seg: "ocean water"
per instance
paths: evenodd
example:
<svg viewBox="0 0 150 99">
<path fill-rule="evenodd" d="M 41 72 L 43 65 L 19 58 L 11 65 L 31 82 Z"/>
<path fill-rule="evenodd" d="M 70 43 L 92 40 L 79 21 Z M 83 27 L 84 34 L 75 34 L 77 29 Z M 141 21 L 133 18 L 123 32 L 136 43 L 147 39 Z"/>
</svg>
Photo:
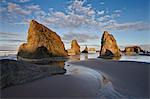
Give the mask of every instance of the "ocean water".
<svg viewBox="0 0 150 99">
<path fill-rule="evenodd" d="M 145 62 L 150 63 L 150 56 L 137 55 L 135 56 L 129 56 L 123 55 L 123 57 L 122 55 L 120 59 L 118 59 L 116 60 L 123 61 L 130 61 Z M 96 59 L 100 59 L 96 57 L 100 56 L 99 55 L 99 53 L 92 53 L 86 54 L 82 53 L 79 55 L 69 56 L 71 62 L 71 60 L 81 60 Z M 17 51 L 0 51 L 0 60 L 3 59 L 12 59 L 16 60 L 16 57 Z"/>
<path fill-rule="evenodd" d="M 126 61 L 131 61 L 144 62 L 150 63 L 150 56 L 137 55 L 135 56 L 129 56 L 123 55 L 123 57 L 122 55 L 120 59 L 115 59 L 113 60 Z M 99 53 L 85 54 L 81 53 L 83 54 L 79 55 L 70 56 L 71 59 L 76 60 L 82 60 L 95 59 L 100 59 L 96 57 L 100 56 L 99 55 Z"/>
</svg>

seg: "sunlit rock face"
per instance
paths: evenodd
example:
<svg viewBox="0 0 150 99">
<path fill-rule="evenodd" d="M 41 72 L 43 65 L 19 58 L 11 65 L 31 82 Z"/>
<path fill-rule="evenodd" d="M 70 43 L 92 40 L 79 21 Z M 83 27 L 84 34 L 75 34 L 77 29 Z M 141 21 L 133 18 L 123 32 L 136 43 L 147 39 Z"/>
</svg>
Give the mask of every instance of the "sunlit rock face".
<svg viewBox="0 0 150 99">
<path fill-rule="evenodd" d="M 94 48 L 89 48 L 88 51 L 88 53 L 96 53 L 96 49 Z"/>
<path fill-rule="evenodd" d="M 69 56 L 70 55 L 76 55 L 80 54 L 80 47 L 77 41 L 78 40 L 72 40 L 71 45 L 71 49 L 68 49 L 67 51 Z"/>
<path fill-rule="evenodd" d="M 101 46 L 100 53 L 100 57 L 107 57 L 105 58 L 110 57 L 120 57 L 121 55 L 119 48 L 115 39 L 113 36 L 113 35 L 110 34 L 106 31 L 104 31 L 104 32 L 101 39 Z"/>
<path fill-rule="evenodd" d="M 129 55 L 138 54 L 142 52 L 144 52 L 142 48 L 138 46 L 131 46 L 129 47 L 125 47 L 125 50 L 124 51 L 126 55 Z"/>
<path fill-rule="evenodd" d="M 39 23 L 34 20 L 31 20 L 28 32 L 27 43 L 22 43 L 24 44 L 20 45 L 17 56 L 19 59 L 19 57 L 26 58 L 36 59 L 40 58 L 57 57 L 63 57 L 67 56 L 67 51 L 66 53 L 65 48 L 63 42 L 61 40 L 60 36 L 59 36 L 54 32 L 43 25 Z"/>
</svg>

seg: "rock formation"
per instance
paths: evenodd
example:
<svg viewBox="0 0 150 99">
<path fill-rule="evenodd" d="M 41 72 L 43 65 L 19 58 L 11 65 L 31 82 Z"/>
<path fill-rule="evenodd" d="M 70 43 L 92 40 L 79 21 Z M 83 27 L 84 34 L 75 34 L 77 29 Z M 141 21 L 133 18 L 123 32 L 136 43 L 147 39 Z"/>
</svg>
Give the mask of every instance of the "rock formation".
<svg viewBox="0 0 150 99">
<path fill-rule="evenodd" d="M 94 48 L 89 48 L 89 51 L 96 51 L 96 49 Z"/>
<path fill-rule="evenodd" d="M 96 53 L 96 49 L 94 48 L 89 48 L 88 53 Z"/>
<path fill-rule="evenodd" d="M 106 31 L 104 31 L 104 32 L 101 39 L 101 46 L 100 53 L 100 57 L 107 57 L 105 58 L 109 57 L 107 58 L 116 57 L 120 57 L 121 55 L 121 54 L 117 45 L 117 43 L 114 37 L 112 37 L 114 36 L 110 34 Z"/>
<path fill-rule="evenodd" d="M 138 46 L 132 46 L 128 47 L 125 47 L 125 51 L 124 49 L 125 54 L 130 55 L 142 53 L 144 53 L 144 49 L 143 51 L 142 48 Z"/>
<path fill-rule="evenodd" d="M 1 86 L 0 86 L 1 88 L 5 88 L 10 86 L 17 85 L 24 83 L 30 82 L 34 80 L 42 78 L 47 77 L 54 74 L 63 74 L 67 71 L 63 68 L 65 67 L 61 67 L 60 64 L 53 63 L 49 65 L 52 65 L 50 66 L 44 66 L 37 64 L 32 63 L 23 61 L 19 61 L 6 59 L 4 59 L 0 60 L 1 75 L 0 80 Z"/>
<path fill-rule="evenodd" d="M 23 43 L 19 48 L 17 56 L 17 58 L 21 57 L 22 58 L 37 59 L 41 58 L 56 57 L 62 57 L 67 56 L 67 51 L 66 53 L 65 48 L 63 42 L 62 42 L 60 37 L 54 32 L 43 25 L 33 20 L 31 20 L 30 25 L 28 32 L 27 43 Z"/>
<path fill-rule="evenodd" d="M 82 53 L 88 53 L 88 50 L 87 45 L 84 50 L 83 49 Z"/>
<path fill-rule="evenodd" d="M 71 49 L 68 49 L 67 51 L 69 56 L 70 55 L 76 55 L 80 54 L 80 47 L 77 42 L 77 40 L 72 40 L 71 45 Z"/>
</svg>

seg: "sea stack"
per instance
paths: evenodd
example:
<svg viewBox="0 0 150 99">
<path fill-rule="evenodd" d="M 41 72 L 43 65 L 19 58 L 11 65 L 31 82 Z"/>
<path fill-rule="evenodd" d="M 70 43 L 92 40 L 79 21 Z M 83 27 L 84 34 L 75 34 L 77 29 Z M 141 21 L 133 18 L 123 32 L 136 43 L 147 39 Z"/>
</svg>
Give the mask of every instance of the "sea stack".
<svg viewBox="0 0 150 99">
<path fill-rule="evenodd" d="M 68 49 L 67 51 L 69 56 L 70 55 L 76 55 L 80 54 L 80 47 L 77 41 L 78 40 L 72 40 L 71 45 L 71 49 Z"/>
<path fill-rule="evenodd" d="M 124 51 L 126 55 L 132 55 L 142 53 L 145 51 L 139 46 L 128 46 L 130 47 L 125 47 L 125 50 Z"/>
<path fill-rule="evenodd" d="M 88 51 L 88 53 L 96 53 L 96 49 L 94 48 L 89 48 Z"/>
<path fill-rule="evenodd" d="M 119 48 L 115 39 L 113 36 L 113 35 L 110 34 L 106 31 L 104 31 L 104 32 L 101 39 L 101 46 L 100 53 L 100 57 L 107 58 L 120 57 L 121 55 Z"/>
<path fill-rule="evenodd" d="M 53 31 L 49 29 L 43 25 L 39 23 L 34 20 L 32 20 L 31 19 L 29 28 L 28 32 L 27 43 L 22 43 L 24 44 L 20 45 L 17 56 L 18 59 L 24 58 L 33 59 L 37 59 L 53 57 L 63 57 L 67 56 L 67 51 L 66 53 L 65 48 L 63 42 L 61 40 L 60 36 L 59 36 Z"/>
<path fill-rule="evenodd" d="M 88 53 L 88 50 L 87 45 L 84 50 L 83 49 L 82 53 Z"/>
</svg>

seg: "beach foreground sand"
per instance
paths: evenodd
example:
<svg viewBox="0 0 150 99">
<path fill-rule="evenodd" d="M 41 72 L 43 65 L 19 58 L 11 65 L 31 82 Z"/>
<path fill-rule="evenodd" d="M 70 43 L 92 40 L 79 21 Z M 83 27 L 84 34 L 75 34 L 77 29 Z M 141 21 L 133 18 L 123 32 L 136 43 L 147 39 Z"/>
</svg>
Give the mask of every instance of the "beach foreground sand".
<svg viewBox="0 0 150 99">
<path fill-rule="evenodd" d="M 121 61 L 103 60 L 97 60 L 93 59 L 95 60 L 82 61 L 74 62 L 69 62 L 72 64 L 78 65 L 82 65 L 96 70 L 99 71 L 100 71 L 112 82 L 113 86 L 115 89 L 116 90 L 122 94 L 128 97 L 144 98 L 148 98 L 149 97 L 149 93 L 150 85 L 149 87 L 150 71 L 150 64 L 148 63 L 141 62 L 125 61 Z"/>
<path fill-rule="evenodd" d="M 66 62 L 66 66 L 67 72 L 65 75 L 58 75 L 52 76 L 38 80 L 28 83 L 3 89 L 1 93 L 2 94 L 2 98 L 28 98 L 34 98 L 38 97 L 39 98 L 47 98 L 52 99 L 56 98 L 73 99 L 110 99 L 131 98 L 148 98 L 149 96 L 149 72 L 150 68 L 148 63 L 136 62 L 129 62 L 105 60 L 100 59 L 98 60 L 94 59 L 94 60 Z"/>
</svg>

